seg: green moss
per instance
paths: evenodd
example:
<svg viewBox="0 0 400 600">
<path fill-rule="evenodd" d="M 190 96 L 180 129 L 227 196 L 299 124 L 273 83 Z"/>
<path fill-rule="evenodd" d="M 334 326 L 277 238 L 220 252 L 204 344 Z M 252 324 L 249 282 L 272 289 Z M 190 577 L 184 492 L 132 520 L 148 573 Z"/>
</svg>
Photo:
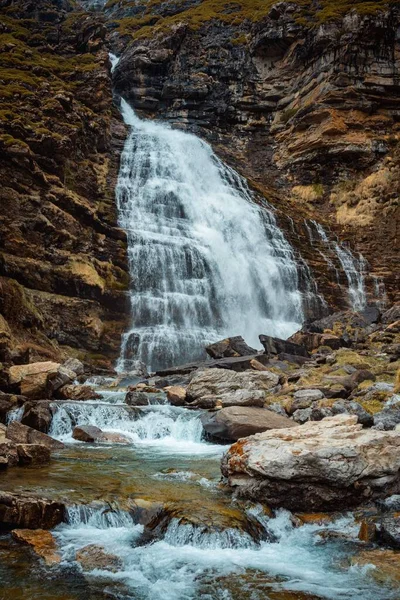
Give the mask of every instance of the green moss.
<svg viewBox="0 0 400 600">
<path fill-rule="evenodd" d="M 13 146 L 19 146 L 23 148 L 29 149 L 29 146 L 23 141 L 12 136 L 8 134 L 0 134 L 0 144 L 7 148 Z"/>
<path fill-rule="evenodd" d="M 319 183 L 316 183 L 312 185 L 313 190 L 318 198 L 320 198 L 322 197 L 324 193 L 324 189 L 323 185 Z"/>
<path fill-rule="evenodd" d="M 281 122 L 286 123 L 296 115 L 299 109 L 297 108 L 288 108 L 281 113 L 280 120 Z"/>
<path fill-rule="evenodd" d="M 200 29 L 203 24 L 213 20 L 239 27 L 245 22 L 258 22 L 267 16 L 276 0 L 238 0 L 234 1 L 222 0 L 204 0 L 195 6 L 187 8 L 182 3 L 182 10 L 179 10 L 179 3 L 175 14 L 164 17 L 154 15 L 154 10 L 162 5 L 161 0 L 151 0 L 146 4 L 144 16 L 138 17 L 125 17 L 116 22 L 120 32 L 125 35 L 130 34 L 133 38 L 148 37 L 158 32 L 166 31 L 179 22 L 183 22 L 193 31 Z M 320 0 L 317 6 L 313 0 L 294 0 L 298 7 L 298 12 L 295 16 L 297 23 L 305 27 L 310 27 L 341 18 L 350 10 L 354 10 L 362 15 L 373 14 L 395 4 L 395 0 L 378 0 L 372 2 L 345 0 Z M 137 6 L 133 0 L 108 0 L 107 8 L 119 6 L 129 7 Z M 232 39 L 232 43 L 243 43 L 240 32 Z M 156 23 L 148 23 L 145 19 L 156 19 Z"/>
</svg>

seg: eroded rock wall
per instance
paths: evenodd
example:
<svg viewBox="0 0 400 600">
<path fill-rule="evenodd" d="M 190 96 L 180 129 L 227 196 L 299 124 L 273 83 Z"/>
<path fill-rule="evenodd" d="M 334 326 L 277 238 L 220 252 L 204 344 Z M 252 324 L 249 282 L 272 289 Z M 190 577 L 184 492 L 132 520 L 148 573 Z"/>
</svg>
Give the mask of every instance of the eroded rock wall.
<svg viewBox="0 0 400 600">
<path fill-rule="evenodd" d="M 0 136 L 0 299 L 2 350 L 0 360 L 18 360 L 19 355 L 59 357 L 64 354 L 75 354 L 88 363 L 107 368 L 112 365 L 119 351 L 121 332 L 125 329 L 128 316 L 126 292 L 129 280 L 126 259 L 126 234 L 118 228 L 114 192 L 125 131 L 118 112 L 113 106 L 104 20 L 100 14 L 88 14 L 70 1 L 40 0 L 36 2 L 2 0 L 1 5 L 0 48 L 1 58 L 0 85 L 2 98 Z"/>
</svg>

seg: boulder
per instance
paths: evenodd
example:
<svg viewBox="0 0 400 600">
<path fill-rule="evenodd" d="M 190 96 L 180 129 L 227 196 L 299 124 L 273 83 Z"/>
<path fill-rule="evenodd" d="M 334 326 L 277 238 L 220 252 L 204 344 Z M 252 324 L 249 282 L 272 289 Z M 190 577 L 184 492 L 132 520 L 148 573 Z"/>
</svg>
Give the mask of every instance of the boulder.
<svg viewBox="0 0 400 600">
<path fill-rule="evenodd" d="M 12 466 L 16 466 L 19 462 L 18 453 L 14 443 L 6 438 L 6 428 L 4 424 L 0 424 L 0 467 L 1 469 Z"/>
<path fill-rule="evenodd" d="M 237 390 L 252 390 L 268 391 L 276 387 L 281 381 L 280 376 L 270 371 L 251 371 L 237 372 L 219 369 L 205 369 L 195 373 L 192 377 L 189 385 L 186 391 L 188 401 L 191 402 L 198 400 L 204 396 L 218 396 L 231 393 Z"/>
<path fill-rule="evenodd" d="M 232 357 L 247 356 L 256 354 L 258 350 L 249 347 L 241 336 L 235 336 L 214 343 L 206 346 L 205 350 L 210 357 L 214 359 L 218 359 L 226 357 Z"/>
<path fill-rule="evenodd" d="M 69 384 L 61 386 L 56 392 L 55 395 L 57 399 L 61 399 L 79 401 L 93 400 L 102 398 L 102 396 L 96 392 L 92 386 L 86 385 Z"/>
<path fill-rule="evenodd" d="M 276 507 L 282 507 L 295 511 L 344 510 L 372 500 L 383 498 L 400 490 L 400 432 L 363 429 L 356 416 L 339 415 L 317 422 L 310 421 L 301 426 L 264 432 L 239 441 L 229 449 L 222 461 L 222 471 L 229 484 L 239 496 Z"/>
<path fill-rule="evenodd" d="M 21 423 L 39 431 L 46 433 L 49 431 L 52 419 L 52 413 L 50 407 L 50 403 L 47 401 L 40 401 L 35 403 L 30 402 L 26 403 L 21 421 Z"/>
<path fill-rule="evenodd" d="M 192 407 L 207 409 L 211 409 L 216 407 L 220 408 L 224 408 L 232 406 L 248 406 L 263 407 L 265 403 L 265 392 L 258 390 L 249 391 L 240 389 L 225 394 L 202 396 L 202 397 L 190 403 L 191 408 Z"/>
<path fill-rule="evenodd" d="M 16 444 L 19 462 L 20 465 L 40 465 L 49 464 L 51 456 L 49 448 L 41 444 L 25 444 Z"/>
<path fill-rule="evenodd" d="M 48 394 L 47 383 L 49 375 L 56 375 L 57 372 L 61 365 L 58 363 L 48 361 L 21 365 L 15 365 L 9 368 L 9 385 L 19 393 L 31 399 L 47 398 Z"/>
<path fill-rule="evenodd" d="M 400 302 L 398 302 L 389 309 L 383 313 L 381 319 L 382 323 L 386 324 L 390 324 L 400 320 Z"/>
<path fill-rule="evenodd" d="M 38 444 L 43 445 L 52 450 L 56 450 L 64 448 L 64 444 L 61 442 L 43 433 L 23 424 L 13 420 L 8 426 L 6 432 L 6 437 L 15 443 L 24 444 Z"/>
<path fill-rule="evenodd" d="M 82 375 L 84 372 L 84 367 L 83 363 L 79 360 L 75 358 L 68 358 L 62 365 L 62 366 L 70 371 L 74 372 L 76 376 Z"/>
<path fill-rule="evenodd" d="M 289 419 L 265 408 L 247 407 L 242 407 L 232 406 L 212 413 L 208 413 L 202 416 L 202 423 L 205 431 L 211 438 L 223 441 L 231 441 L 257 433 L 273 429 L 288 428 L 296 425 Z"/>
<path fill-rule="evenodd" d="M 139 391 L 129 391 L 126 395 L 125 399 L 125 403 L 129 405 L 130 406 L 146 406 L 150 404 L 150 399 L 147 393 Z"/>
<path fill-rule="evenodd" d="M 358 402 L 354 401 L 345 401 L 344 400 L 335 402 L 332 406 L 332 415 L 343 414 L 348 414 L 356 416 L 359 423 L 367 427 L 371 427 L 374 422 L 373 416 L 361 406 Z"/>
<path fill-rule="evenodd" d="M 163 389 L 167 395 L 168 402 L 175 406 L 183 406 L 186 401 L 186 388 L 179 386 L 168 386 Z"/>
<path fill-rule="evenodd" d="M 75 372 L 68 369 L 64 366 L 60 365 L 56 372 L 52 372 L 48 374 L 47 379 L 47 397 L 53 397 L 54 393 L 61 387 L 71 383 L 77 378 Z"/>
<path fill-rule="evenodd" d="M 64 504 L 43 498 L 26 495 L 0 491 L 0 529 L 18 527 L 32 529 L 52 529 L 64 520 L 65 508 Z"/>
<path fill-rule="evenodd" d="M 400 423 L 400 407 L 388 407 L 379 412 L 375 413 L 373 417 L 373 421 L 374 427 L 378 429 L 387 431 L 392 430 Z"/>
<path fill-rule="evenodd" d="M 318 333 L 299 331 L 292 335 L 288 340 L 288 342 L 292 342 L 297 344 L 306 348 L 308 352 L 312 352 L 317 349 L 321 347 L 327 347 L 333 350 L 338 350 L 342 345 L 341 339 L 339 337 L 332 334 L 324 333 Z"/>
<path fill-rule="evenodd" d="M 95 426 L 89 425 L 81 425 L 83 426 L 78 426 L 74 428 L 72 435 L 73 438 L 79 441 L 90 443 L 97 441 L 100 437 L 102 433 L 101 429 Z"/>
<path fill-rule="evenodd" d="M 272 356 L 282 354 L 286 354 L 294 356 L 300 356 L 305 358 L 309 358 L 309 353 L 305 347 L 299 344 L 286 340 L 265 335 L 260 335 L 259 337 L 260 341 L 264 348 L 265 352 L 268 356 Z"/>
<path fill-rule="evenodd" d="M 12 535 L 13 539 L 20 543 L 30 546 L 37 555 L 44 560 L 47 565 L 50 566 L 61 562 L 61 557 L 56 551 L 57 547 L 56 542 L 53 536 L 49 531 L 41 529 L 32 530 L 30 529 L 19 529 L 12 531 Z"/>
<path fill-rule="evenodd" d="M 91 571 L 96 569 L 116 572 L 122 569 L 122 560 L 117 556 L 107 552 L 105 550 L 102 546 L 95 544 L 91 544 L 81 549 L 76 552 L 76 561 L 80 563 L 84 571 Z"/>
<path fill-rule="evenodd" d="M 131 443 L 131 440 L 122 434 L 114 432 L 104 432 L 97 427 L 89 425 L 82 425 L 74 428 L 72 436 L 75 439 L 79 441 L 90 443 L 96 442 L 128 444 Z"/>
<path fill-rule="evenodd" d="M 400 549 L 400 516 L 387 516 L 380 520 L 377 524 L 377 539 L 378 543 L 384 546 L 392 548 L 398 550 Z"/>
</svg>

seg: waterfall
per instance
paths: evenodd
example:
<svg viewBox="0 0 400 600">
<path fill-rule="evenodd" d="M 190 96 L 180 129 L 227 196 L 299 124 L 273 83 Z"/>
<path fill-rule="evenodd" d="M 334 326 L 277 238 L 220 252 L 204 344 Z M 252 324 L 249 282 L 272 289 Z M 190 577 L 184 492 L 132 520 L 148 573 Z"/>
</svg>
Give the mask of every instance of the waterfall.
<svg viewBox="0 0 400 600">
<path fill-rule="evenodd" d="M 358 258 L 351 253 L 350 249 L 336 243 L 334 245 L 337 255 L 347 278 L 348 284 L 348 289 L 350 304 L 354 311 L 359 311 L 364 309 L 367 303 L 364 276 L 364 272 L 366 269 L 366 262 L 361 253 Z"/>
<path fill-rule="evenodd" d="M 346 278 L 348 287 L 348 298 L 350 307 L 355 311 L 363 310 L 367 303 L 367 299 L 365 285 L 365 273 L 367 269 L 367 263 L 361 253 L 357 258 L 349 248 L 335 241 L 330 240 L 322 225 L 313 220 L 309 221 L 313 226 L 321 242 L 331 256 L 322 251 L 318 250 L 331 270 L 335 272 L 336 282 L 340 285 L 340 274 L 339 270 L 333 262 L 332 258 L 336 260 L 340 269 L 344 274 Z M 312 244 L 315 240 L 309 225 L 306 222 L 306 228 Z"/>
<path fill-rule="evenodd" d="M 140 120 L 126 102 L 122 100 L 123 119 L 131 128 L 122 156 L 116 193 L 120 224 L 127 232 L 131 280 L 132 328 L 123 338 L 119 370 L 127 372 L 137 358 L 155 369 L 201 358 L 204 345 L 228 335 L 243 335 L 249 344 L 258 347 L 258 334 L 263 333 L 287 337 L 297 330 L 303 319 L 302 298 L 298 284 L 297 266 L 292 249 L 277 225 L 272 211 L 268 205 L 262 208 L 255 203 L 244 181 L 214 155 L 210 146 L 193 135 L 172 129 L 163 124 Z"/>
</svg>

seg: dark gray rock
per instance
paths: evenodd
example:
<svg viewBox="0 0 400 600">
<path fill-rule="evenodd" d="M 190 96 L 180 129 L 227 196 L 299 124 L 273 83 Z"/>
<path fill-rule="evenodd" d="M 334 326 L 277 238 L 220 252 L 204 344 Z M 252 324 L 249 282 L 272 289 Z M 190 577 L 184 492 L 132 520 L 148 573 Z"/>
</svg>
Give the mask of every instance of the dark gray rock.
<svg viewBox="0 0 400 600">
<path fill-rule="evenodd" d="M 351 414 L 356 415 L 360 424 L 370 427 L 374 424 L 374 420 L 372 415 L 365 410 L 358 402 L 352 401 L 338 401 L 333 404 L 332 409 L 332 415 L 341 414 Z"/>
<path fill-rule="evenodd" d="M 259 338 L 261 343 L 265 349 L 265 353 L 269 356 L 284 354 L 295 356 L 300 356 L 305 358 L 309 358 L 309 354 L 307 350 L 304 346 L 278 338 L 265 335 L 260 335 Z"/>
<path fill-rule="evenodd" d="M 211 358 L 216 359 L 227 357 L 247 356 L 257 354 L 257 350 L 248 346 L 242 336 L 237 336 L 224 339 L 209 345 L 205 348 L 207 353 Z"/>
</svg>

